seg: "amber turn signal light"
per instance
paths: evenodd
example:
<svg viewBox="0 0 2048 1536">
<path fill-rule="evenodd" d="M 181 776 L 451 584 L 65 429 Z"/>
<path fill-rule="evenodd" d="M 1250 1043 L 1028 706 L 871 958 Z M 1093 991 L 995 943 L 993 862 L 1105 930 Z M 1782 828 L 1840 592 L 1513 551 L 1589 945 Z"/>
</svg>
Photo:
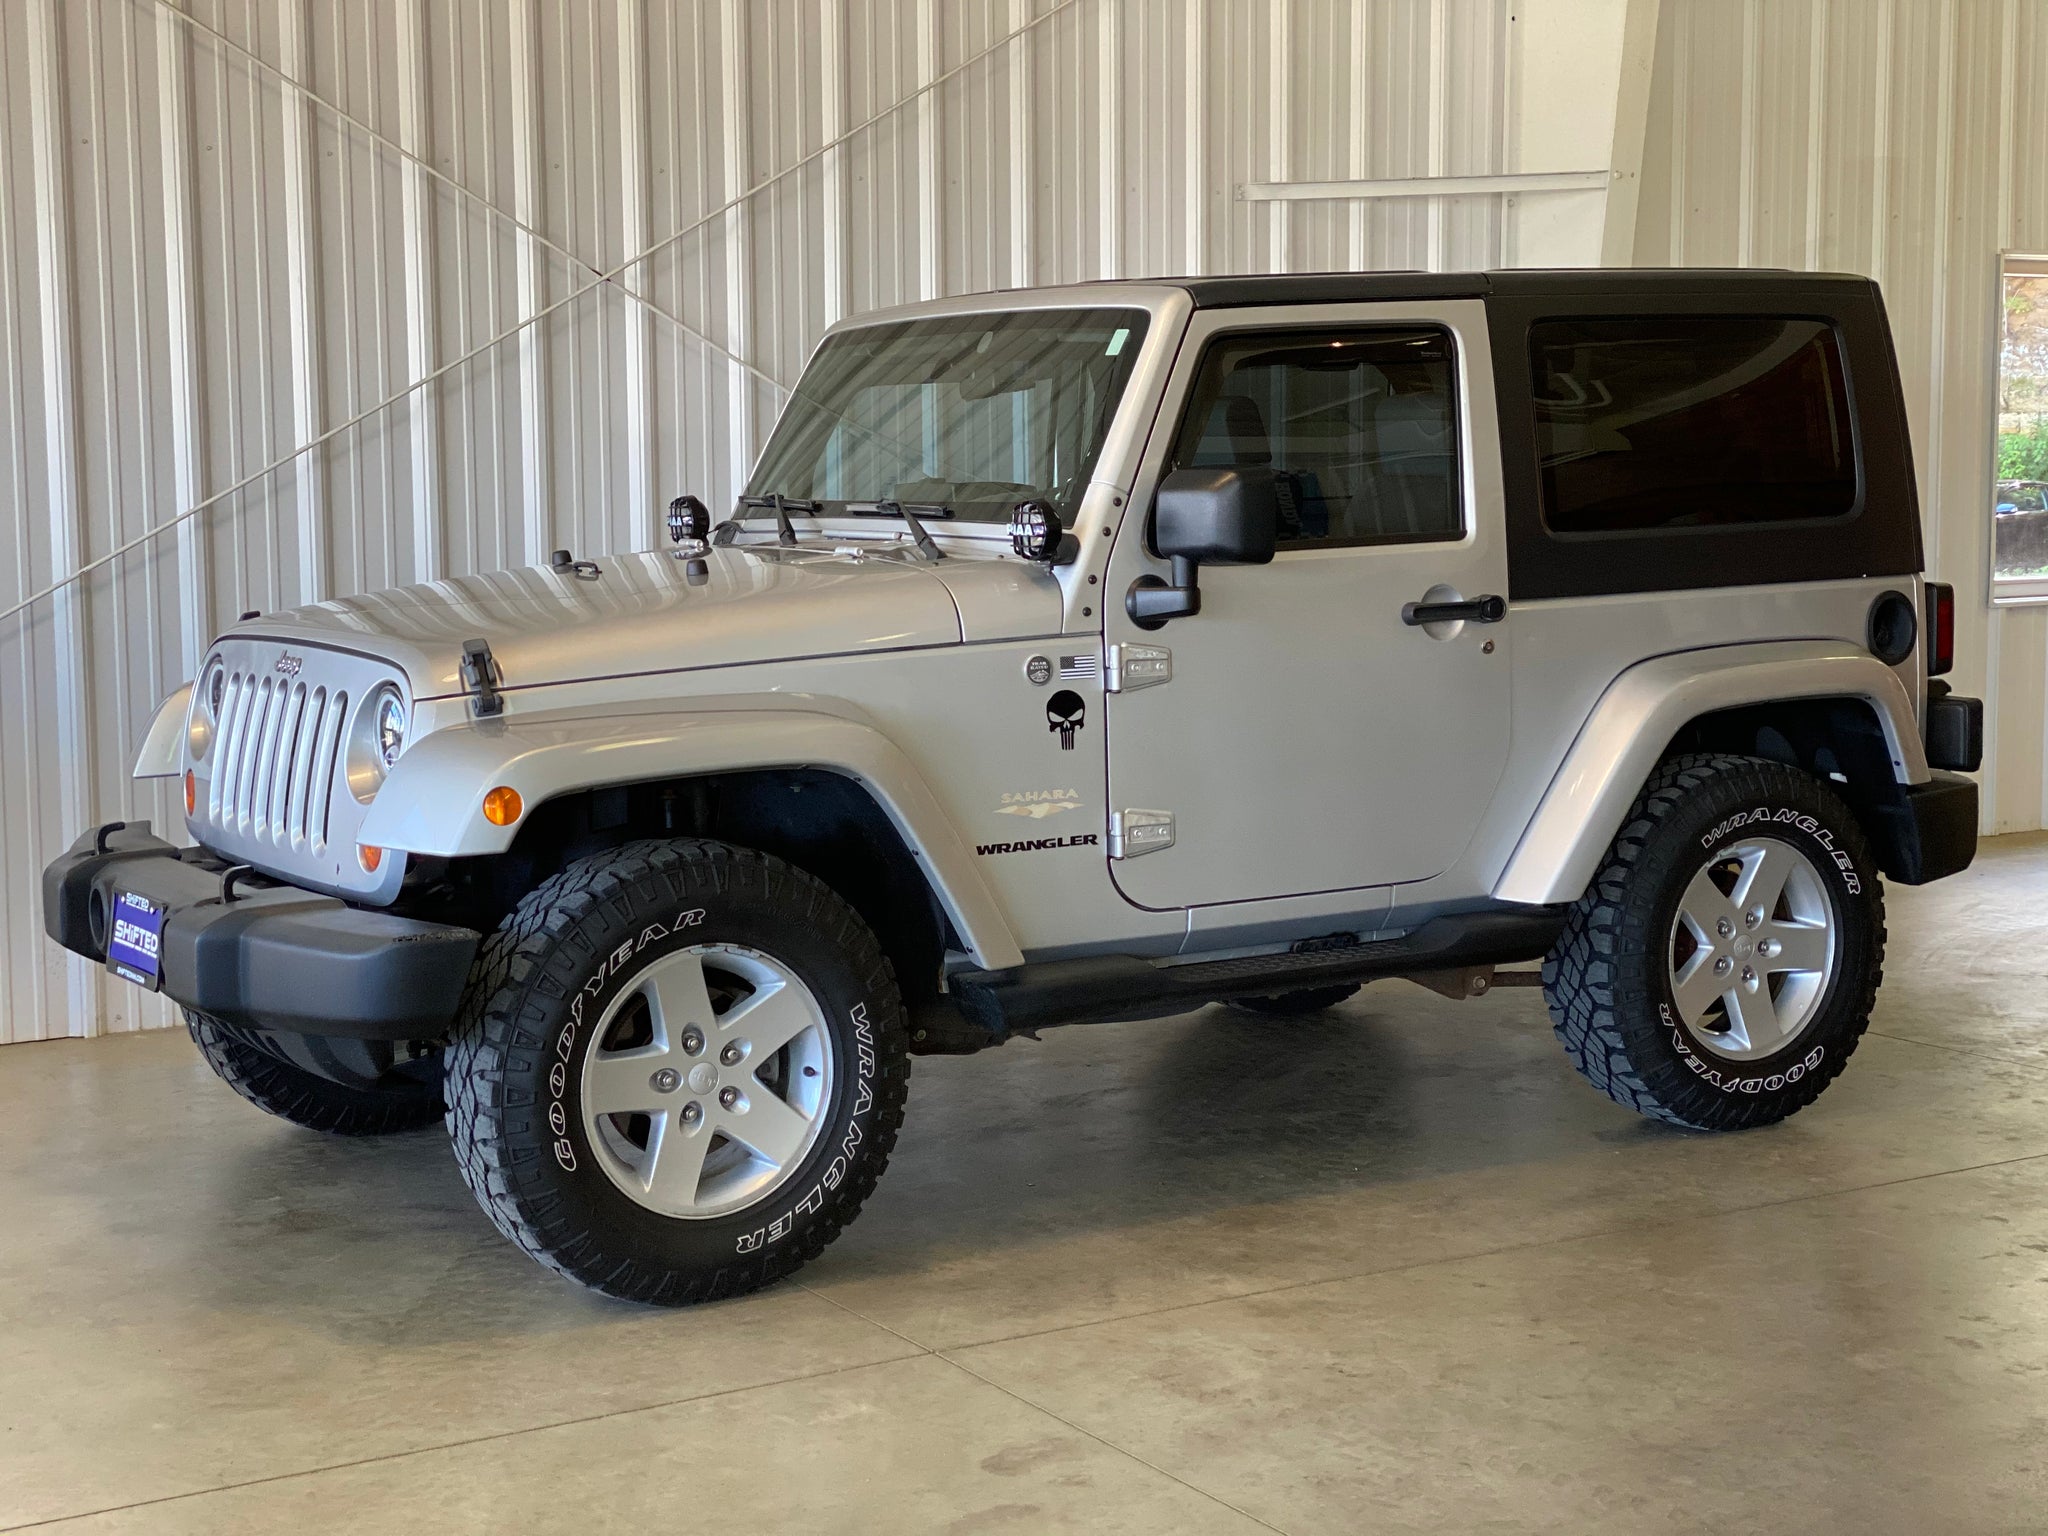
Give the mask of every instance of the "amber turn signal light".
<svg viewBox="0 0 2048 1536">
<path fill-rule="evenodd" d="M 518 820 L 523 811 L 522 798 L 514 788 L 502 785 L 489 790 L 483 799 L 483 811 L 487 820 L 497 826 L 509 826 Z"/>
<path fill-rule="evenodd" d="M 193 771 L 189 769 L 183 775 L 183 790 L 185 811 L 188 817 L 194 814 L 196 806 L 196 781 Z"/>
<path fill-rule="evenodd" d="M 380 868 L 384 852 L 381 847 L 373 845 L 358 845 L 358 860 L 365 872 L 374 873 Z"/>
</svg>

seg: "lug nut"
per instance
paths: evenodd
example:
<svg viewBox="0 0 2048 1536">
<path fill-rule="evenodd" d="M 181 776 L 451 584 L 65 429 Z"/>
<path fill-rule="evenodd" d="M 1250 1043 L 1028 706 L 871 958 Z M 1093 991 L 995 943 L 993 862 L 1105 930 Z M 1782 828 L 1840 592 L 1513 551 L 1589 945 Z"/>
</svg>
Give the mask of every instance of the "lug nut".
<svg viewBox="0 0 2048 1536">
<path fill-rule="evenodd" d="M 653 1073 L 650 1078 L 650 1086 L 655 1092 L 664 1094 L 674 1092 L 681 1084 L 681 1074 L 672 1068 L 662 1068 Z"/>
<path fill-rule="evenodd" d="M 1754 985 L 1755 981 L 1755 973 L 1752 968 L 1745 966 L 1742 972 L 1742 981 L 1746 984 Z"/>
<path fill-rule="evenodd" d="M 720 1090 L 719 1101 L 724 1108 L 731 1110 L 739 1101 L 740 1095 L 737 1088 L 729 1086 Z"/>
<path fill-rule="evenodd" d="M 1716 929 L 1717 933 L 1724 938 L 1733 935 L 1733 924 L 1726 917 L 1717 920 Z"/>
<path fill-rule="evenodd" d="M 725 1066 L 737 1065 L 745 1054 L 739 1045 L 729 1043 L 722 1050 L 720 1054 L 720 1060 Z"/>
<path fill-rule="evenodd" d="M 693 1100 L 686 1103 L 680 1111 L 680 1118 L 686 1124 L 694 1124 L 701 1118 L 702 1110 L 699 1103 Z"/>
<path fill-rule="evenodd" d="M 1714 964 L 1714 970 L 1717 975 L 1727 975 L 1732 968 L 1732 962 L 1728 957 L 1724 956 L 1717 959 Z"/>
<path fill-rule="evenodd" d="M 701 1032 L 694 1027 L 690 1027 L 684 1031 L 681 1042 L 683 1050 L 688 1054 L 694 1056 L 702 1051 L 704 1044 L 704 1038 Z"/>
<path fill-rule="evenodd" d="M 1769 939 L 1759 941 L 1757 948 L 1757 953 L 1764 958 L 1768 959 L 1776 956 L 1781 950 L 1782 946 L 1778 941 Z"/>
<path fill-rule="evenodd" d="M 1764 914 L 1761 907 L 1750 908 L 1745 917 L 1746 925 L 1753 928 L 1761 924 Z"/>
</svg>

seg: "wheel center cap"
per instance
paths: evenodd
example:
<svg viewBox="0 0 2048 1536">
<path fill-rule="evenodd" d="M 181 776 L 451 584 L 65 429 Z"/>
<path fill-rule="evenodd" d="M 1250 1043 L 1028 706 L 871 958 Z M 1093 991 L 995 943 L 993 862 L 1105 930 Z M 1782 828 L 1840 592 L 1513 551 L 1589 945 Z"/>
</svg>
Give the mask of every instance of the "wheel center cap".
<svg viewBox="0 0 2048 1536">
<path fill-rule="evenodd" d="M 686 1081 L 691 1091 L 696 1094 L 703 1095 L 711 1093 L 718 1085 L 718 1073 L 715 1067 L 706 1061 L 693 1066 L 687 1074 Z"/>
<path fill-rule="evenodd" d="M 1735 957 L 1742 959 L 1747 959 L 1753 954 L 1755 946 L 1753 940 L 1748 935 L 1739 936 L 1733 941 L 1732 948 Z M 692 1082 L 693 1087 L 695 1082 L 693 1073 Z"/>
</svg>

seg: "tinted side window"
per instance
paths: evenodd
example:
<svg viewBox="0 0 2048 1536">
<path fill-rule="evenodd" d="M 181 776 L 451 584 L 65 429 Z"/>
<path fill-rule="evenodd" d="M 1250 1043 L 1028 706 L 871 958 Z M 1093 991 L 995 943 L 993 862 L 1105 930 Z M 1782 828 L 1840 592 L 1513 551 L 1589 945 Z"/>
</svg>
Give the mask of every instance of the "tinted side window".
<svg viewBox="0 0 2048 1536">
<path fill-rule="evenodd" d="M 1759 316 L 1626 317 L 1540 320 L 1529 330 L 1543 521 L 1558 533 L 1656 529 L 1843 517 L 1858 509 L 1858 476 L 1845 371 L 1835 331 L 1823 321 Z"/>
<path fill-rule="evenodd" d="M 1246 333 L 1221 337 L 1205 354 L 1170 467 L 1270 466 L 1279 481 L 1282 542 L 1335 544 L 1456 538 L 1462 530 L 1453 340 L 1436 326 L 1361 330 Z"/>
</svg>

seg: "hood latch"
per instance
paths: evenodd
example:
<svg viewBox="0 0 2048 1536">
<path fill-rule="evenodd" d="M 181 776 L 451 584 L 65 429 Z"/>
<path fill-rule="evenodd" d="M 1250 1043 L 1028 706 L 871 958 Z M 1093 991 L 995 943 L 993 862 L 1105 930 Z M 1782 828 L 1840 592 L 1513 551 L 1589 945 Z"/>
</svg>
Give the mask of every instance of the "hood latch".
<svg viewBox="0 0 2048 1536">
<path fill-rule="evenodd" d="M 462 644 L 461 678 L 466 692 L 470 696 L 469 709 L 473 718 L 488 718 L 500 716 L 504 710 L 504 702 L 498 687 L 502 674 L 492 654 L 488 641 L 483 639 L 469 639 Z"/>
</svg>

